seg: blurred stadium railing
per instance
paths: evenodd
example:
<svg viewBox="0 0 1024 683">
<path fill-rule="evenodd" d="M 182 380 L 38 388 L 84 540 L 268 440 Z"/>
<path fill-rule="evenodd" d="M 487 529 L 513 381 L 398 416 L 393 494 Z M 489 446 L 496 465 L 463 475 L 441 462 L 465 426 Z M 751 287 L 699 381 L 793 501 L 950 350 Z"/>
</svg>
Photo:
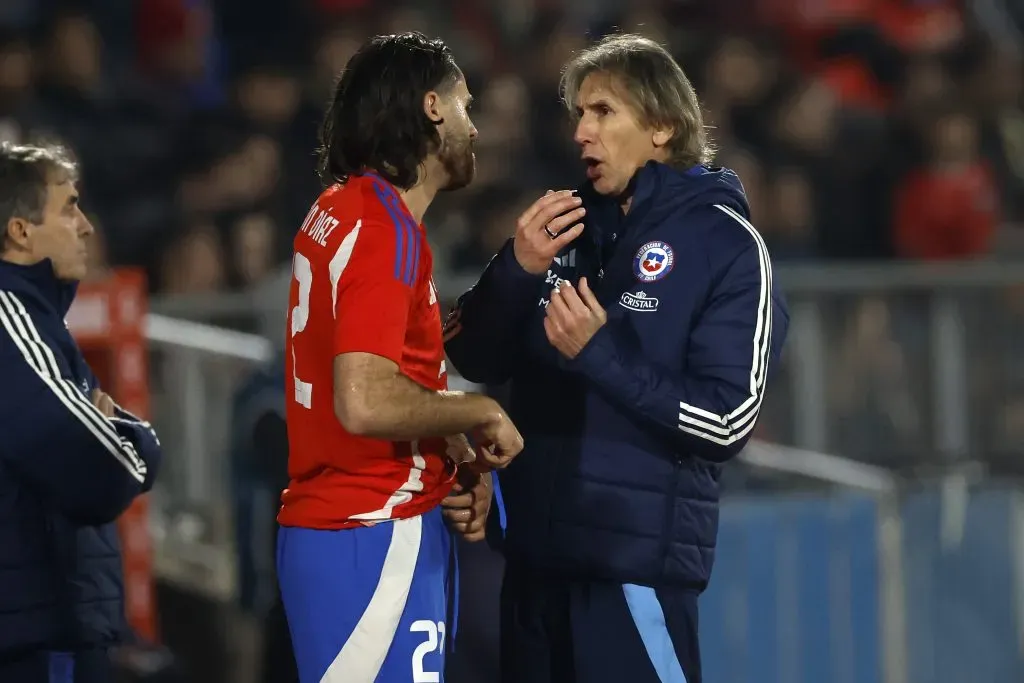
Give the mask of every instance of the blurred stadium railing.
<svg viewBox="0 0 1024 683">
<path fill-rule="evenodd" d="M 763 415 L 759 436 L 728 471 L 716 575 L 702 602 L 702 631 L 708 680 L 742 683 L 935 683 L 966 680 L 996 683 L 1024 680 L 1024 494 L 1011 480 L 991 477 L 999 469 L 1016 473 L 1024 429 L 1024 366 L 1017 330 L 1024 331 L 1024 265 L 970 264 L 943 266 L 777 268 L 791 302 L 791 335 L 787 353 Z M 288 274 L 284 273 L 258 292 L 219 299 L 153 301 L 149 318 L 154 416 L 170 455 L 153 498 L 157 570 L 162 579 L 220 602 L 233 598 L 235 574 L 226 447 L 231 392 L 256 363 L 269 358 L 282 325 Z M 438 279 L 442 293 L 453 296 L 471 282 Z"/>
</svg>

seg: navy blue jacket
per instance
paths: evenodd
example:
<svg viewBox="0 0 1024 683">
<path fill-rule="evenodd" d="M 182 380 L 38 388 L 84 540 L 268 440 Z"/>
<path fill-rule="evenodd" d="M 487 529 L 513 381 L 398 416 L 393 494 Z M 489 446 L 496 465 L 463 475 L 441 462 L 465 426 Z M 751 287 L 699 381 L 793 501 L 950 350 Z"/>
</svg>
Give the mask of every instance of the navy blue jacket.
<svg viewBox="0 0 1024 683">
<path fill-rule="evenodd" d="M 110 420 L 93 407 L 89 397 L 97 383 L 64 321 L 77 287 L 56 280 L 49 260 L 29 267 L 0 262 L 0 442 L 0 658 L 24 650 L 43 649 L 72 650 L 117 643 L 124 629 L 121 557 L 114 522 L 136 496 L 150 488 L 160 457 L 159 443 L 148 424 L 123 411 Z"/>
<path fill-rule="evenodd" d="M 703 590 L 709 580 L 717 534 L 720 466 L 743 448 L 755 425 L 769 368 L 778 361 L 789 321 L 784 300 L 773 280 L 766 244 L 748 221 L 748 207 L 738 179 L 732 171 L 699 167 L 683 172 L 651 161 L 636 174 L 631 209 L 624 217 L 617 203 L 584 187 L 580 192 L 587 210 L 584 234 L 557 256 L 546 276 L 530 276 L 516 262 L 511 241 L 494 257 L 476 285 L 462 296 L 446 323 L 446 350 L 455 367 L 470 381 L 497 384 L 511 380 L 510 415 L 524 436 L 525 450 L 500 476 L 507 513 L 506 555 L 540 568 L 585 578 Z M 575 284 L 584 275 L 607 313 L 607 322 L 574 360 L 565 360 L 547 341 L 542 324 L 551 290 L 565 279 Z"/>
</svg>

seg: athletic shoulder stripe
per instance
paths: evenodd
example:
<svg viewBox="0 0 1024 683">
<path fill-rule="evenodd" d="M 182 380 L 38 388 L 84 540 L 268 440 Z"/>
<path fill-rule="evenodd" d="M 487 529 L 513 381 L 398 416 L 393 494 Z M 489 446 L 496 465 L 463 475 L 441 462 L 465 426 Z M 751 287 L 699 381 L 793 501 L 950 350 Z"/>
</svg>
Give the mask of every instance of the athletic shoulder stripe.
<svg viewBox="0 0 1024 683">
<path fill-rule="evenodd" d="M 398 195 L 390 186 L 386 186 L 382 181 L 374 179 L 372 183 L 375 193 L 391 219 L 395 233 L 395 241 L 394 278 L 410 286 L 415 282 L 415 263 L 413 259 L 417 234 L 405 216 Z"/>
<path fill-rule="evenodd" d="M 25 307 L 15 294 L 0 290 L 0 323 L 28 365 L 61 403 L 125 468 L 140 483 L 144 482 L 147 471 L 146 463 L 140 458 L 132 443 L 120 437 L 113 425 L 91 402 L 73 382 L 61 376 L 60 369 L 52 350 L 43 340 Z"/>
<path fill-rule="evenodd" d="M 412 216 L 398 207 L 399 214 L 407 224 L 412 241 L 412 248 L 410 251 L 410 262 L 408 263 L 411 273 L 410 285 L 414 285 L 417 280 L 420 261 L 420 252 L 422 244 L 422 239 L 419 227 L 416 223 Z"/>
<path fill-rule="evenodd" d="M 754 427 L 763 396 L 771 346 L 772 306 L 771 298 L 772 286 L 772 272 L 768 251 L 759 233 L 746 219 L 732 209 L 722 205 L 714 206 L 739 223 L 752 237 L 756 246 L 760 275 L 755 326 L 751 342 L 752 352 L 749 380 L 749 394 L 739 406 L 728 414 L 720 415 L 680 401 L 679 426 L 681 430 L 720 445 L 727 446 L 746 437 Z"/>
</svg>

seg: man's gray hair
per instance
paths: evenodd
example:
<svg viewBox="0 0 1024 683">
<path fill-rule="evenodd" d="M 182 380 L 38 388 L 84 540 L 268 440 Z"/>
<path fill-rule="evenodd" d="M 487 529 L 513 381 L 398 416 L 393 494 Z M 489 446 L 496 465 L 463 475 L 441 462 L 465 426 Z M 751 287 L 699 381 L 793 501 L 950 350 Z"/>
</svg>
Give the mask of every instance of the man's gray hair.
<svg viewBox="0 0 1024 683">
<path fill-rule="evenodd" d="M 633 107 L 641 123 L 646 126 L 672 128 L 674 132 L 669 144 L 668 164 L 687 168 L 695 165 L 711 163 L 715 150 L 705 127 L 699 101 L 692 85 L 682 69 L 667 50 L 653 40 L 635 34 L 614 34 L 581 51 L 565 65 L 561 76 L 560 95 L 572 115 L 578 115 L 576 99 L 586 77 L 592 74 L 608 75 Z"/>
<path fill-rule="evenodd" d="M 5 230 L 11 218 L 21 218 L 34 223 L 41 223 L 47 196 L 48 185 L 52 182 L 77 179 L 77 165 L 69 152 L 58 144 L 17 145 L 0 142 L 0 225 Z"/>
</svg>

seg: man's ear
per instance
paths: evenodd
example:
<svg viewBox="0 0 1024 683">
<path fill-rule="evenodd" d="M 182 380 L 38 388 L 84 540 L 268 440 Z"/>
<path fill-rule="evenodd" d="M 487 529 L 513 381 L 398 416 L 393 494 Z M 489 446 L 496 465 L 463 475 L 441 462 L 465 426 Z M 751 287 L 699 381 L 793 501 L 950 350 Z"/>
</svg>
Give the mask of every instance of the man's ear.
<svg viewBox="0 0 1024 683">
<path fill-rule="evenodd" d="M 13 217 L 8 222 L 2 236 L 3 238 L 0 244 L 0 250 L 5 251 L 16 246 L 27 249 L 30 238 L 31 224 L 26 220 L 19 217 Z"/>
<path fill-rule="evenodd" d="M 665 147 L 672 138 L 674 134 L 674 129 L 670 128 L 658 129 L 654 131 L 652 138 L 653 144 L 657 147 Z"/>
<path fill-rule="evenodd" d="M 443 123 L 443 117 L 440 111 L 440 97 L 436 91 L 428 91 L 424 97 L 423 107 L 425 115 L 436 125 Z"/>
</svg>

